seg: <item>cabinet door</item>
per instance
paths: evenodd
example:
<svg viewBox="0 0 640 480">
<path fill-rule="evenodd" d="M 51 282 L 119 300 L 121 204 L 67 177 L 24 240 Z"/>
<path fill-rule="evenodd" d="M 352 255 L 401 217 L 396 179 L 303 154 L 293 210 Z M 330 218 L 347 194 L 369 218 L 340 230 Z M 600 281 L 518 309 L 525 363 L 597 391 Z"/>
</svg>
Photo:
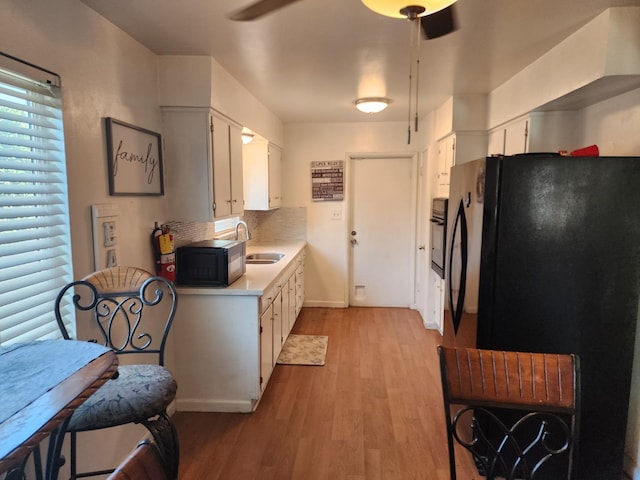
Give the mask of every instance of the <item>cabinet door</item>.
<svg viewBox="0 0 640 480">
<path fill-rule="evenodd" d="M 264 391 L 273 369 L 273 308 L 271 304 L 263 313 L 260 318 L 260 385 L 261 391 Z"/>
<path fill-rule="evenodd" d="M 449 186 L 450 180 L 449 181 L 450 170 L 454 163 L 455 153 L 455 142 L 456 140 L 455 133 L 439 141 L 438 146 L 438 159 L 439 163 L 438 172 L 438 184 L 441 186 Z"/>
<path fill-rule="evenodd" d="M 430 270 L 430 286 L 429 290 L 430 306 L 430 323 L 436 327 L 441 334 L 443 331 L 444 301 L 444 280 L 437 275 L 435 271 Z"/>
<path fill-rule="evenodd" d="M 289 305 L 288 320 L 288 332 L 290 333 L 295 323 L 297 315 L 296 300 L 296 276 L 294 273 L 290 278 L 287 284 L 288 286 Z"/>
<path fill-rule="evenodd" d="M 505 129 L 505 146 L 504 151 L 505 155 L 511 155 L 528 152 L 528 140 L 529 120 L 528 116 L 517 120 L 507 125 Z"/>
<path fill-rule="evenodd" d="M 211 161 L 212 149 L 210 129 L 210 110 L 206 108 L 190 108 L 188 109 L 163 109 L 164 155 L 166 166 L 166 185 L 167 195 L 170 200 L 168 204 L 168 220 L 207 222 L 213 221 L 213 174 Z"/>
<path fill-rule="evenodd" d="M 276 296 L 272 305 L 273 321 L 273 355 L 272 364 L 275 366 L 284 342 L 284 336 L 283 331 L 284 329 L 282 319 L 283 318 L 282 311 L 282 296 L 280 291 Z"/>
<path fill-rule="evenodd" d="M 214 189 L 213 193 L 214 197 L 214 216 L 217 218 L 231 215 L 232 211 L 231 185 L 230 144 L 230 124 L 217 116 L 211 115 L 211 124 L 213 143 L 213 181 Z"/>
<path fill-rule="evenodd" d="M 244 210 L 243 179 L 243 160 L 242 156 L 243 152 L 242 143 L 241 128 L 232 123 L 229 127 L 230 166 L 230 175 L 231 201 L 231 215 L 242 215 Z"/>
<path fill-rule="evenodd" d="M 277 147 L 270 144 L 268 150 L 268 171 L 269 179 L 268 177 L 269 193 L 269 208 L 271 209 L 280 207 L 282 203 L 282 181 L 281 150 Z"/>
<path fill-rule="evenodd" d="M 506 130 L 503 128 L 498 128 L 489 132 L 488 143 L 488 155 L 503 155 L 505 152 L 505 140 Z"/>
<path fill-rule="evenodd" d="M 301 265 L 297 267 L 295 275 L 296 279 L 296 286 L 295 317 L 296 319 L 302 307 L 304 300 L 304 267 L 305 266 Z"/>
<path fill-rule="evenodd" d="M 290 281 L 290 278 L 283 283 L 282 288 L 281 294 L 282 300 L 282 336 L 283 338 L 282 343 L 283 347 L 290 332 L 291 317 L 289 285 Z"/>
</svg>

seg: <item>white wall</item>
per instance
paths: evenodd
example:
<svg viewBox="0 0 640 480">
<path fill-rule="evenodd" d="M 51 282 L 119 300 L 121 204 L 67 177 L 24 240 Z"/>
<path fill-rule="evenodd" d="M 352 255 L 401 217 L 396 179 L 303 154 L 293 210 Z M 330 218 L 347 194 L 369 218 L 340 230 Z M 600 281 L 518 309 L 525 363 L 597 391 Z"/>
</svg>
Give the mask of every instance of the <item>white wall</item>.
<svg viewBox="0 0 640 480">
<path fill-rule="evenodd" d="M 161 119 L 157 101 L 157 57 L 77 0 L 30 1 L 8 0 L 3 3 L 3 11 L 0 17 L 0 37 L 3 51 L 60 74 L 62 79 L 65 136 L 68 171 L 74 270 L 77 277 L 93 271 L 93 261 L 90 204 L 111 203 L 119 205 L 121 214 L 119 233 L 121 263 L 152 269 L 153 261 L 149 246 L 149 236 L 155 220 L 162 221 L 167 199 L 163 197 L 110 197 L 108 191 L 106 148 L 103 117 L 111 117 L 158 132 L 161 130 Z"/>
<path fill-rule="evenodd" d="M 159 81 L 160 89 L 159 100 L 161 106 L 180 106 L 211 107 L 232 119 L 237 123 L 261 135 L 277 145 L 283 146 L 283 126 L 280 120 L 227 72 L 221 66 L 215 59 L 205 56 L 168 55 L 159 57 Z"/>
<path fill-rule="evenodd" d="M 155 220 L 162 222 L 167 200 L 163 197 L 110 197 L 108 191 L 106 149 L 103 117 L 111 117 L 155 131 L 161 132 L 161 118 L 157 98 L 157 57 L 77 0 L 56 0 L 38 1 L 4 0 L 0 17 L 0 43 L 4 52 L 61 74 L 64 111 L 64 123 L 70 198 L 71 234 L 75 277 L 82 277 L 93 270 L 92 236 L 90 204 L 113 203 L 120 207 L 120 223 L 118 237 L 120 244 L 120 263 L 154 269 L 149 237 Z M 81 436 L 81 459 L 102 458 L 106 466 L 117 464 L 142 435 L 141 427 L 127 427 L 104 433 Z"/>
<path fill-rule="evenodd" d="M 150 197 L 109 197 L 104 118 L 110 117 L 162 133 L 162 121 L 159 98 L 159 57 L 114 26 L 78 0 L 49 0 L 45 1 L 3 0 L 0 18 L 0 43 L 2 51 L 57 73 L 62 77 L 62 84 L 74 276 L 78 279 L 94 270 L 90 205 L 109 202 L 120 207 L 118 239 L 120 247 L 120 264 L 137 266 L 153 271 L 154 266 L 149 237 L 155 221 L 162 223 L 168 220 L 164 215 L 169 200 L 166 196 Z M 212 77 L 205 82 L 207 87 L 213 83 L 221 89 L 212 99 L 213 105 L 232 118 L 249 121 L 255 130 L 269 134 L 279 143 L 282 139 L 282 123 L 216 63 L 212 60 L 205 65 L 205 70 Z M 79 468 L 107 468 L 120 462 L 145 434 L 143 427 L 129 425 L 107 431 L 89 432 L 81 435 L 79 445 Z M 167 364 L 172 367 L 172 346 L 170 337 Z M 64 466 L 61 479 L 67 474 Z"/>
<path fill-rule="evenodd" d="M 283 194 L 285 206 L 307 206 L 307 251 L 305 277 L 305 305 L 340 307 L 346 306 L 347 300 L 345 293 L 348 270 L 348 233 L 346 200 L 342 202 L 314 202 L 311 198 L 311 161 L 344 160 L 348 169 L 348 154 L 419 152 L 421 148 L 418 143 L 407 145 L 406 122 L 388 123 L 301 124 L 285 124 L 285 148 L 283 160 Z M 331 212 L 339 208 L 342 213 L 342 220 L 330 220 Z"/>
<path fill-rule="evenodd" d="M 617 96 L 609 100 L 598 103 L 584 109 L 579 114 L 579 145 L 584 146 L 597 144 L 600 150 L 600 154 L 604 156 L 629 156 L 640 155 L 640 88 L 636 90 Z"/>
</svg>

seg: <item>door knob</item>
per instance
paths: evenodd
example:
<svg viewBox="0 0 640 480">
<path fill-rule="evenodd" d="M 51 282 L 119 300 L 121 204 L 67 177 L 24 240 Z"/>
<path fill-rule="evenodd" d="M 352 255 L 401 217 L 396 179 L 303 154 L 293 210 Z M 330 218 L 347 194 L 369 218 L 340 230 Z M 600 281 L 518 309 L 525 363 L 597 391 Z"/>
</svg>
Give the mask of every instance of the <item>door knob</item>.
<svg viewBox="0 0 640 480">
<path fill-rule="evenodd" d="M 352 236 L 354 236 L 358 233 L 354 230 L 352 230 L 351 233 Z"/>
<path fill-rule="evenodd" d="M 421 250 L 425 250 L 425 246 L 423 245 L 422 245 L 418 247 L 420 251 Z"/>
<path fill-rule="evenodd" d="M 354 238 L 355 239 L 351 239 L 350 241 L 352 245 L 356 245 L 358 243 L 356 239 Z"/>
</svg>

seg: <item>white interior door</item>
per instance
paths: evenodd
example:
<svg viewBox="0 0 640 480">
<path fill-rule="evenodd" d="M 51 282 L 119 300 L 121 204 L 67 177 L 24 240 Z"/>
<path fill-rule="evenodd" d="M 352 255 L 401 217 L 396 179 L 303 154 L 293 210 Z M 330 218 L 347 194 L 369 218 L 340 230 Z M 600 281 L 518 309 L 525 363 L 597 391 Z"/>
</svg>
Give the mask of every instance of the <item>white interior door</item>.
<svg viewBox="0 0 640 480">
<path fill-rule="evenodd" d="M 410 157 L 395 158 L 351 158 L 350 221 L 349 229 L 351 272 L 349 303 L 353 306 L 411 307 L 414 284 L 415 210 L 414 159 Z"/>
</svg>

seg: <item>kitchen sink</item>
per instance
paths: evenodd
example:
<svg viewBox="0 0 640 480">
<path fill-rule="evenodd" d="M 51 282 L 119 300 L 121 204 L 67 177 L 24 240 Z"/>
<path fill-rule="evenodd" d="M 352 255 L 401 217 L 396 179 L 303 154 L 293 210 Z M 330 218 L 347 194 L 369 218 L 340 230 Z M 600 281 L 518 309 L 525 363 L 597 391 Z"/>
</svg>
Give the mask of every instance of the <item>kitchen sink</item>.
<svg viewBox="0 0 640 480">
<path fill-rule="evenodd" d="M 264 252 L 266 253 L 256 253 L 250 254 L 246 256 L 246 264 L 270 264 L 277 263 L 280 259 L 284 257 L 284 254 L 278 253 Z"/>
</svg>

